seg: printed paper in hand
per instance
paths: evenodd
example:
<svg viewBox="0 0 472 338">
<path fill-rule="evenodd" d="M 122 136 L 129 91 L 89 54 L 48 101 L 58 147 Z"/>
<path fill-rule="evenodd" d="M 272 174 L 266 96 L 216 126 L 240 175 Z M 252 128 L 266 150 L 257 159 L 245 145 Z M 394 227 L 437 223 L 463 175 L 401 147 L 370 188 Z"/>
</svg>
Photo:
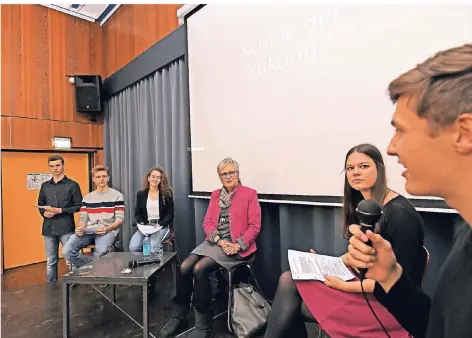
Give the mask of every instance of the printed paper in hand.
<svg viewBox="0 0 472 338">
<path fill-rule="evenodd" d="M 162 229 L 162 226 L 155 226 L 151 225 L 151 226 L 138 223 L 137 226 L 140 232 L 144 235 L 148 234 L 150 235 Z"/>
<path fill-rule="evenodd" d="M 48 210 L 52 208 L 51 206 L 45 206 L 33 205 L 34 207 L 46 210 Z"/>
<path fill-rule="evenodd" d="M 355 277 L 345 265 L 340 257 L 327 256 L 292 250 L 288 250 L 288 257 L 292 278 L 296 280 L 316 280 L 325 281 L 324 275 L 334 276 L 346 281 L 353 279 Z"/>
</svg>

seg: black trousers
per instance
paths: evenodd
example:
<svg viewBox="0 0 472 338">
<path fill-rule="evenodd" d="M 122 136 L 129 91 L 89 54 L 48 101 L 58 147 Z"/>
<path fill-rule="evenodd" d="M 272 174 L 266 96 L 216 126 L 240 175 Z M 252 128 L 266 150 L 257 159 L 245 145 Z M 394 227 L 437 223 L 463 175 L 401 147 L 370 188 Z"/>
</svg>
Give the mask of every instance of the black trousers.
<svg viewBox="0 0 472 338">
<path fill-rule="evenodd" d="M 212 294 L 210 275 L 220 267 L 218 263 L 209 257 L 190 254 L 182 263 L 180 269 L 180 276 L 177 282 L 177 293 L 174 302 L 180 305 L 187 306 L 191 303 L 191 298 L 194 287 L 195 287 L 195 291 L 194 306 L 197 311 L 204 313 L 208 312 L 211 308 Z"/>
</svg>

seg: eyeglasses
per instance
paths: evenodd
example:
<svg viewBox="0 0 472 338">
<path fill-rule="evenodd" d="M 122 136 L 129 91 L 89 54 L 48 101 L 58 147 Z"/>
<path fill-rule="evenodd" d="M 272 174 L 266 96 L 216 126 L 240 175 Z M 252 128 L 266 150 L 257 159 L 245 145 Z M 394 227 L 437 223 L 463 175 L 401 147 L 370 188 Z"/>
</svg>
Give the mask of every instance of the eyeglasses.
<svg viewBox="0 0 472 338">
<path fill-rule="evenodd" d="M 219 174 L 220 177 L 225 178 L 231 178 L 235 176 L 237 172 L 238 171 L 231 171 L 229 172 L 224 172 Z"/>
</svg>

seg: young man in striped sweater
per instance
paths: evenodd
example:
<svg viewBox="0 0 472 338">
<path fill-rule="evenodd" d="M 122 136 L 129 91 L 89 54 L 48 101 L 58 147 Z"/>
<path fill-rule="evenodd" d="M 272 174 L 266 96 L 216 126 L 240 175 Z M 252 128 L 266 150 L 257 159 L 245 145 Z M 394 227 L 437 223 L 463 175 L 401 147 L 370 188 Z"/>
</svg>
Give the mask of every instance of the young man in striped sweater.
<svg viewBox="0 0 472 338">
<path fill-rule="evenodd" d="M 63 249 L 63 256 L 68 260 L 72 262 L 74 266 L 79 267 L 88 263 L 92 260 L 97 259 L 107 253 L 119 232 L 119 227 L 124 219 L 124 201 L 123 194 L 116 190 L 108 187 L 109 176 L 109 172 L 108 168 L 101 165 L 93 167 L 92 174 L 92 179 L 96 186 L 96 190 L 84 196 L 80 212 L 80 217 L 78 225 L 75 230 L 75 234 L 71 236 L 69 240 Z M 92 257 L 85 256 L 79 251 L 91 244 L 95 244 L 95 249 Z"/>
</svg>

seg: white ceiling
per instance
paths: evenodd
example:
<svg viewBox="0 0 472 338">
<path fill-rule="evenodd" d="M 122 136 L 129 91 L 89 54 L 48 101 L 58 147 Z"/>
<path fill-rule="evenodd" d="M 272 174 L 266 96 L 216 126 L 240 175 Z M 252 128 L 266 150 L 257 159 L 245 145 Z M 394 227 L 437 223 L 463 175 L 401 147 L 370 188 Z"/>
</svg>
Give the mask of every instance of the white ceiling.
<svg viewBox="0 0 472 338">
<path fill-rule="evenodd" d="M 101 25 L 117 10 L 120 5 L 114 4 L 54 4 L 50 5 L 42 5 L 62 12 L 74 16 L 93 22 L 100 22 Z"/>
</svg>

